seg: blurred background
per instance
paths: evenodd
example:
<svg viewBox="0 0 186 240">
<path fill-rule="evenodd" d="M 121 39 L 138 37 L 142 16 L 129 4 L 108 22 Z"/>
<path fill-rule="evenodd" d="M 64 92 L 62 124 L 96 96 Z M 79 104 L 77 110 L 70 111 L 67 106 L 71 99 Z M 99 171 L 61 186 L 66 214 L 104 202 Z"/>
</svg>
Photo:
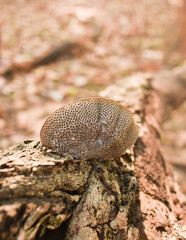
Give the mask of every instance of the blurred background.
<svg viewBox="0 0 186 240">
<path fill-rule="evenodd" d="M 143 73 L 150 72 L 155 78 L 161 73 L 171 80 L 175 72 L 182 71 L 182 77 L 186 77 L 186 0 L 101 0 L 97 1 L 75 0 L 55 0 L 51 1 L 45 0 L 1 0 L 0 5 L 0 149 L 3 149 L 19 141 L 30 139 L 39 139 L 40 128 L 49 114 L 68 102 L 84 97 L 96 96 L 101 91 L 118 80 L 138 72 Z M 186 178 L 185 174 L 186 168 L 186 102 L 183 102 L 179 107 L 175 109 L 162 125 L 163 132 L 162 137 L 163 150 L 166 158 L 172 162 L 175 168 L 176 178 L 186 194 Z"/>
</svg>

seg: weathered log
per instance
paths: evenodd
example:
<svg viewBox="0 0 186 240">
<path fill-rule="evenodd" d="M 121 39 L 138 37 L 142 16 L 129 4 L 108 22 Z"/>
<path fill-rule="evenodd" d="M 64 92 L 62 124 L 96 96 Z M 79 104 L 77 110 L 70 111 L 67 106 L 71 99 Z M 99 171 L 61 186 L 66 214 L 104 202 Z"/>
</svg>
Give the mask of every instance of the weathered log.
<svg viewBox="0 0 186 240">
<path fill-rule="evenodd" d="M 117 159 L 109 159 L 105 161 L 90 160 L 86 161 L 75 160 L 70 157 L 61 157 L 50 151 L 46 151 L 39 141 L 26 141 L 10 148 L 1 153 L 0 168 L 0 182 L 1 186 L 0 193 L 0 239 L 63 239 L 67 240 L 74 239 L 124 239 L 129 240 L 136 239 L 184 239 L 184 233 L 182 225 L 184 208 L 182 197 L 174 180 L 170 167 L 162 156 L 160 149 L 160 131 L 159 126 L 161 101 L 157 93 L 152 87 L 151 80 L 145 75 L 137 75 L 121 80 L 100 94 L 105 97 L 114 98 L 130 108 L 134 113 L 140 129 L 139 137 L 134 149 L 134 156 L 131 151 Z"/>
<path fill-rule="evenodd" d="M 158 97 L 160 97 L 161 101 L 161 108 L 159 113 L 160 113 L 161 122 L 166 121 L 170 116 L 173 110 L 174 110 L 184 103 L 186 99 L 185 88 L 186 90 L 186 61 L 182 66 L 169 70 L 163 70 L 161 71 L 157 74 L 155 79 L 152 84 L 153 84 L 153 88 L 158 92 Z"/>
<path fill-rule="evenodd" d="M 9 66 L 3 67 L 5 68 L 0 69 L 0 75 L 2 75 L 7 78 L 11 78 L 14 73 L 27 72 L 28 72 L 39 66 L 46 65 L 56 61 L 57 60 L 67 59 L 79 56 L 83 54 L 87 49 L 86 47 L 77 42 L 65 41 L 67 42 L 63 42 L 57 46 L 55 46 L 47 51 L 47 52 L 39 56 L 28 62 L 17 63 L 13 63 Z"/>
</svg>

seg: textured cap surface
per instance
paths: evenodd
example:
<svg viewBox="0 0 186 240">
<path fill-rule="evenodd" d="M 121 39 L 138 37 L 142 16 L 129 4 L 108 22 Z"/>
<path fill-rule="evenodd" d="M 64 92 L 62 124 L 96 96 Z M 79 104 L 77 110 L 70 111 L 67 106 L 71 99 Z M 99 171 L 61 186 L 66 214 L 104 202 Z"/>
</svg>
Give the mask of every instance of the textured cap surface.
<svg viewBox="0 0 186 240">
<path fill-rule="evenodd" d="M 132 114 L 129 110 L 114 100 L 97 97 L 92 98 L 82 99 L 73 103 L 66 105 L 56 111 L 47 119 L 42 128 L 40 133 L 41 141 L 43 145 L 61 155 L 65 154 L 73 156 L 75 158 L 84 160 L 91 159 L 108 159 L 114 157 L 120 156 L 129 148 L 134 144 L 138 136 L 138 130 L 134 122 Z"/>
</svg>

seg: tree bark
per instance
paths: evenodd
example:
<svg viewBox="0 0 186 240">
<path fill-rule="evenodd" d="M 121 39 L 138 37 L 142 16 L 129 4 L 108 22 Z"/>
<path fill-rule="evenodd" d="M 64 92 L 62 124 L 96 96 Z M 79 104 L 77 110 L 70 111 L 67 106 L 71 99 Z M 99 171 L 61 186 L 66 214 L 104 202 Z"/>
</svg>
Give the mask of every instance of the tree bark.
<svg viewBox="0 0 186 240">
<path fill-rule="evenodd" d="M 27 141 L 17 144 L 1 153 L 0 170 L 0 239 L 20 239 L 48 239 L 83 240 L 92 239 L 96 240 L 109 239 L 143 240 L 160 239 L 184 239 L 184 231 L 182 226 L 184 209 L 183 198 L 173 178 L 172 170 L 163 157 L 160 148 L 160 132 L 159 123 L 161 119 L 161 102 L 158 94 L 152 87 L 152 81 L 148 76 L 137 74 L 119 81 L 102 92 L 101 96 L 108 97 L 118 100 L 133 111 L 139 126 L 139 137 L 135 145 L 134 152 L 129 151 L 120 158 L 103 161 L 90 160 L 86 161 L 74 160 L 70 156 L 62 157 L 46 150 L 39 141 Z"/>
</svg>

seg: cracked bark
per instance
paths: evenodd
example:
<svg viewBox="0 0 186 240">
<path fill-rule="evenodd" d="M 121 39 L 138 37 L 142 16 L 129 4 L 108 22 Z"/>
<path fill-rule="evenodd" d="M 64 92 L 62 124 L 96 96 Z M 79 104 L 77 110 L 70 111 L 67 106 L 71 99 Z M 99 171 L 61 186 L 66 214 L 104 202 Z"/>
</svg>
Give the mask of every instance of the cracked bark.
<svg viewBox="0 0 186 240">
<path fill-rule="evenodd" d="M 161 101 L 156 91 L 152 88 L 151 81 L 144 75 L 137 75 L 118 82 L 101 93 L 102 96 L 119 99 L 121 103 L 132 109 L 140 128 L 140 134 L 134 149 L 134 155 L 131 151 L 117 159 L 110 159 L 101 162 L 94 160 L 85 161 L 75 160 L 69 157 L 61 157 L 47 150 L 37 141 L 26 141 L 15 145 L 1 153 L 0 168 L 0 239 L 31 239 L 96 239 L 124 239 L 128 240 L 163 239 L 184 239 L 184 233 L 181 222 L 183 218 L 183 207 L 182 196 L 174 180 L 170 167 L 162 156 L 160 149 L 160 131 L 159 126 Z"/>
</svg>

